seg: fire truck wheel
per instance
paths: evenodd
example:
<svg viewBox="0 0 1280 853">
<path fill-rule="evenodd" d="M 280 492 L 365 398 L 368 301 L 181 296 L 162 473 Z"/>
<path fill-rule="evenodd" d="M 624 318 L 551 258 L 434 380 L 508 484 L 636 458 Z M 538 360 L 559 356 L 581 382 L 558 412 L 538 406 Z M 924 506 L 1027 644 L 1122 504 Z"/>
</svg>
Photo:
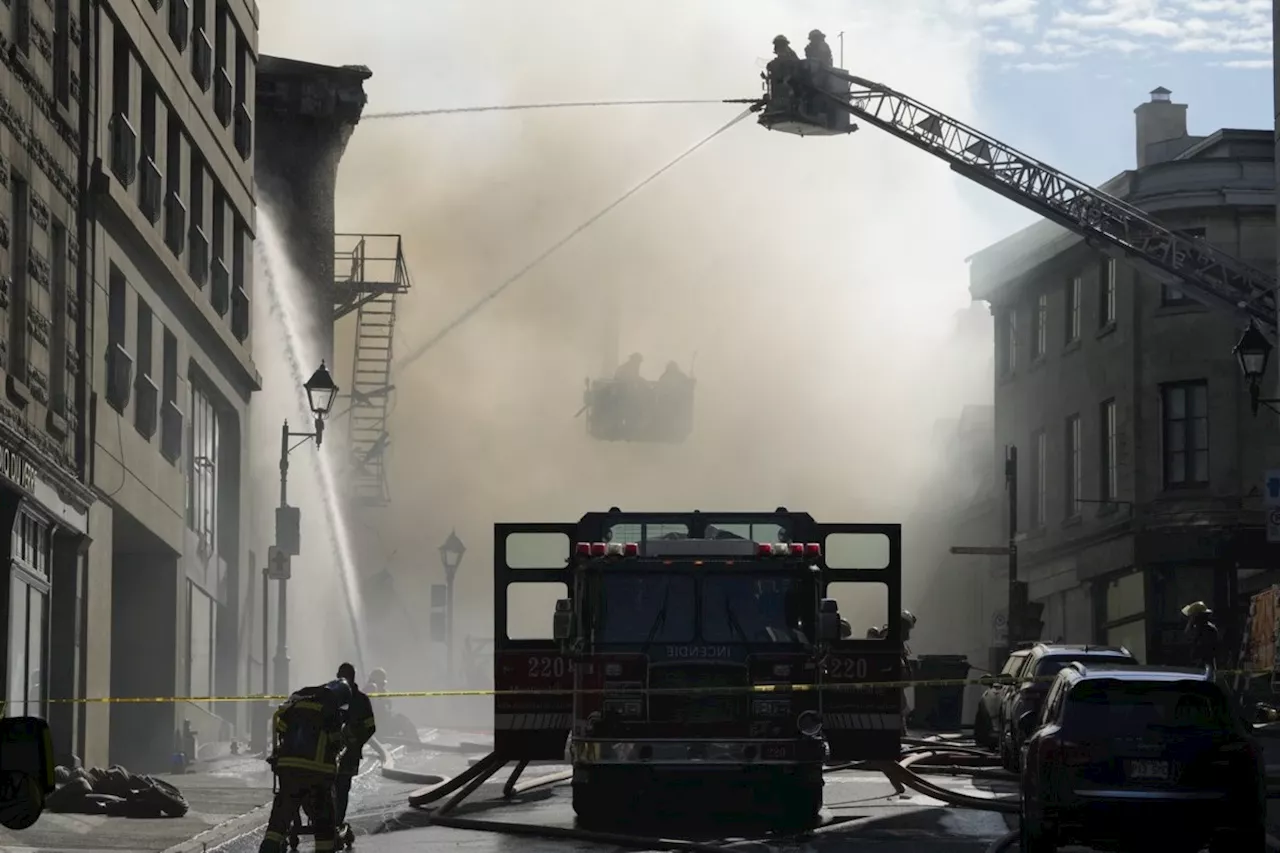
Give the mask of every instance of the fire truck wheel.
<svg viewBox="0 0 1280 853">
<path fill-rule="evenodd" d="M 585 784 L 581 785 L 572 786 L 572 806 L 580 824 L 584 826 L 601 826 L 617 820 L 621 813 L 619 809 L 628 800 L 626 796 L 605 786 Z"/>
<path fill-rule="evenodd" d="M 810 826 L 818 821 L 823 807 L 823 785 L 813 786 L 796 786 L 787 790 L 780 804 L 783 808 L 783 817 L 787 823 L 805 826 Z"/>
</svg>

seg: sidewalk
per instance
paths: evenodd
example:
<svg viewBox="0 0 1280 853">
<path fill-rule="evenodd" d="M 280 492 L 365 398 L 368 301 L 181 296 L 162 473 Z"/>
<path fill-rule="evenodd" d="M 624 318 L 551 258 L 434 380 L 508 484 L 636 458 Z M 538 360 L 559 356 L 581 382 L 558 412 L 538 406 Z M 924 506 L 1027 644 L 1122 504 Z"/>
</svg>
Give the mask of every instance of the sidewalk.
<svg viewBox="0 0 1280 853">
<path fill-rule="evenodd" d="M 229 757 L 205 763 L 197 772 L 178 775 L 156 774 L 161 779 L 177 786 L 191 807 L 184 818 L 138 819 L 86 815 L 45 813 L 32 828 L 14 833 L 0 827 L 0 849 L 7 853 L 101 853 L 105 851 L 132 851 L 136 853 L 155 853 L 165 851 L 210 829 L 268 804 L 272 797 L 272 777 L 261 758 Z"/>
</svg>

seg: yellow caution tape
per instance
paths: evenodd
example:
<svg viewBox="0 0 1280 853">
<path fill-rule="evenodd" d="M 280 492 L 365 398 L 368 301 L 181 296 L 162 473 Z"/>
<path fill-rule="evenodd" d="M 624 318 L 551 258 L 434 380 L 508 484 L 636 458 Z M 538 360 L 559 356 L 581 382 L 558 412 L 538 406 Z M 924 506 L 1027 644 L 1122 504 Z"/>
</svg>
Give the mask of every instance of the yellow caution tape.
<svg viewBox="0 0 1280 853">
<path fill-rule="evenodd" d="M 467 689 L 388 692 L 366 694 L 373 698 L 418 698 L 548 696 L 640 694 L 670 695 L 759 693 L 764 694 L 815 692 L 854 692 L 909 687 L 988 686 L 1009 682 L 988 679 L 926 679 L 811 684 L 765 684 L 729 687 L 693 687 L 621 689 L 616 687 L 584 689 L 561 688 L 557 689 L 519 689 L 515 690 Z M 183 702 L 201 703 L 257 702 L 284 701 L 288 695 L 268 694 L 255 694 L 243 696 L 103 697 L 49 699 L 50 704 L 159 704 Z M 1217 670 L 1217 675 L 1271 676 L 1272 670 Z M 1055 675 L 1016 679 L 1019 684 L 1029 681 L 1054 681 Z"/>
</svg>

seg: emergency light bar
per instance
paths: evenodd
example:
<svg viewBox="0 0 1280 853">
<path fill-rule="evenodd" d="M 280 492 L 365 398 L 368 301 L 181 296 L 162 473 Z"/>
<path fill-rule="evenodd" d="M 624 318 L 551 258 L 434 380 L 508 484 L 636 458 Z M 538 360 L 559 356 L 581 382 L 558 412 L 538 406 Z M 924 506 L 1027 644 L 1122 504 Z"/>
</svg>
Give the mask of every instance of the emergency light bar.
<svg viewBox="0 0 1280 853">
<path fill-rule="evenodd" d="M 643 554 L 648 557 L 689 557 L 712 558 L 784 557 L 816 559 L 821 557 L 822 551 L 820 543 L 758 543 L 743 539 L 660 539 L 645 541 Z M 616 556 L 635 557 L 640 556 L 640 543 L 626 543 L 580 542 L 575 544 L 575 555 L 579 557 L 597 557 Z"/>
</svg>

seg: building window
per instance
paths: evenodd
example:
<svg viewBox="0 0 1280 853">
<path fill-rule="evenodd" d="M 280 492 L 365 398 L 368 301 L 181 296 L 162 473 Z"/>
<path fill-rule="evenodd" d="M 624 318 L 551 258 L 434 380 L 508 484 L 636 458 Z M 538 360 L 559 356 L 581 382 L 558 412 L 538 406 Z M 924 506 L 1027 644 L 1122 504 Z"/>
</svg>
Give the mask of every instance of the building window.
<svg viewBox="0 0 1280 853">
<path fill-rule="evenodd" d="M 72 53 L 69 36 L 70 14 L 70 0 L 55 0 L 54 30 L 53 37 L 53 58 L 54 92 L 58 103 L 64 107 L 68 107 L 70 102 L 70 78 Z"/>
<path fill-rule="evenodd" d="M 1066 440 L 1067 446 L 1065 487 L 1066 509 L 1067 517 L 1074 517 L 1080 515 L 1082 507 L 1082 429 L 1080 415 L 1071 415 L 1066 422 Z"/>
<path fill-rule="evenodd" d="M 30 192 L 28 182 L 15 170 L 11 175 L 11 203 L 12 240 L 9 249 L 11 285 L 10 304 L 8 310 L 9 329 L 7 369 L 19 381 L 26 381 L 29 351 L 28 314 L 30 284 L 28 274 L 27 260 L 30 249 Z"/>
<path fill-rule="evenodd" d="M 1100 481 L 1102 485 L 1102 499 L 1108 501 L 1118 500 L 1118 428 L 1116 402 L 1112 399 L 1101 403 L 1100 422 L 1102 429 Z"/>
<path fill-rule="evenodd" d="M 1031 512 L 1031 529 L 1038 529 L 1044 526 L 1047 518 L 1047 434 L 1042 430 L 1035 433 L 1033 438 L 1032 493 Z"/>
<path fill-rule="evenodd" d="M 1034 333 L 1035 347 L 1034 358 L 1038 359 L 1044 356 L 1047 350 L 1048 299 L 1048 294 L 1042 294 L 1038 297 L 1037 304 Z"/>
<path fill-rule="evenodd" d="M 1012 374 L 1016 368 L 1017 364 L 1018 329 L 1016 308 L 1011 307 L 1006 310 L 1001 335 L 1002 339 L 1000 348 L 1001 358 L 1002 374 L 1007 376 Z"/>
<path fill-rule="evenodd" d="M 15 518 L 12 535 L 7 666 L 7 689 L 4 713 L 9 716 L 45 716 L 44 673 L 47 653 L 49 584 L 48 579 L 51 539 L 49 526 L 25 511 L 20 511 Z"/>
<path fill-rule="evenodd" d="M 1101 273 L 1100 302 L 1099 311 L 1100 327 L 1104 328 L 1116 323 L 1116 291 L 1117 263 L 1114 258 L 1106 258 L 1103 263 Z"/>
<path fill-rule="evenodd" d="M 196 381 L 191 381 L 190 448 L 188 467 L 188 527 L 198 535 L 200 550 L 206 554 L 212 554 L 216 543 L 218 502 L 217 498 L 219 435 L 217 411 L 210 397 L 203 393 Z"/>
<path fill-rule="evenodd" d="M 1072 343 L 1079 340 L 1081 328 L 1081 307 L 1082 279 L 1077 275 L 1068 282 L 1066 295 L 1067 299 L 1066 328 L 1066 343 Z"/>
<path fill-rule="evenodd" d="M 137 301 L 137 330 L 135 407 L 134 412 L 135 429 L 146 439 L 150 440 L 156 432 L 157 411 L 154 378 L 153 350 L 154 328 L 152 311 L 139 294 Z"/>
<path fill-rule="evenodd" d="M 187 651 L 188 674 L 187 695 L 193 697 L 210 697 L 215 695 L 214 682 L 214 655 L 216 647 L 217 619 L 217 603 L 192 582 L 188 581 L 187 621 L 189 628 Z M 195 703 L 203 707 L 209 708 L 209 703 Z"/>
<path fill-rule="evenodd" d="M 1209 478 L 1208 409 L 1207 383 L 1202 381 L 1178 383 L 1162 386 L 1164 482 L 1166 488 L 1182 488 L 1208 485 Z"/>
<path fill-rule="evenodd" d="M 69 318 L 68 313 L 68 264 L 67 260 L 68 238 L 66 226 L 55 219 L 51 223 L 51 252 L 52 315 L 50 389 L 50 397 L 56 414 L 65 417 L 71 408 L 67 399 L 68 371 L 74 367 L 68 363 L 68 348 L 71 343 L 68 333 Z"/>
</svg>

